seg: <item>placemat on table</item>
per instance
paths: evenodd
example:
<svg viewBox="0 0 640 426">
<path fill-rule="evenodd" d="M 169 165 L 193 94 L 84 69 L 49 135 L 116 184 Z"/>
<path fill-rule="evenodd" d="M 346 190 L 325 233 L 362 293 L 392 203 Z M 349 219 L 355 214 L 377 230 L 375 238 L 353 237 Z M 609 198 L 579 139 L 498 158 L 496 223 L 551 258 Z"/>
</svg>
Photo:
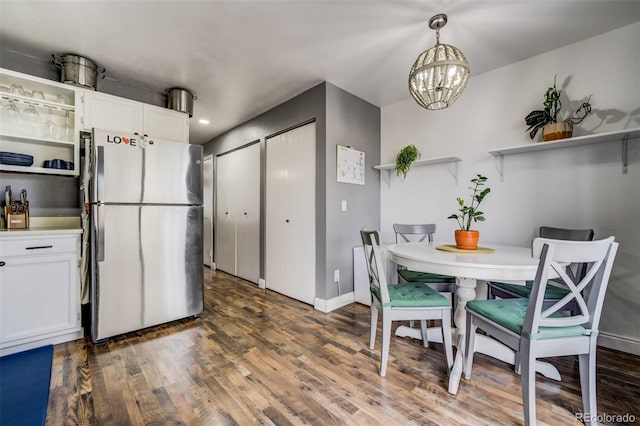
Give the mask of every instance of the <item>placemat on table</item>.
<svg viewBox="0 0 640 426">
<path fill-rule="evenodd" d="M 442 251 L 458 253 L 477 254 L 488 254 L 496 252 L 494 249 L 486 247 L 479 247 L 474 250 L 459 249 L 454 245 L 439 245 L 435 248 Z"/>
</svg>

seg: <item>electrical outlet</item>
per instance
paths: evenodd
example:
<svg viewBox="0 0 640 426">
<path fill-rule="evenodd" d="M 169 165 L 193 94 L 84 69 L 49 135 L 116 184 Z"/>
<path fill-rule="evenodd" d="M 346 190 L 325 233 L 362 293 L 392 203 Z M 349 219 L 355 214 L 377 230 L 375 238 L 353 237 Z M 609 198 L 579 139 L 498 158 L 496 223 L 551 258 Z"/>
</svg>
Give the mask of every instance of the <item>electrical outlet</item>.
<svg viewBox="0 0 640 426">
<path fill-rule="evenodd" d="M 347 200 L 341 200 L 341 211 L 345 212 L 346 210 L 347 212 Z"/>
<path fill-rule="evenodd" d="M 334 282 L 339 282 L 340 280 L 340 271 L 341 270 L 337 269 L 335 270 L 334 271 Z"/>
</svg>

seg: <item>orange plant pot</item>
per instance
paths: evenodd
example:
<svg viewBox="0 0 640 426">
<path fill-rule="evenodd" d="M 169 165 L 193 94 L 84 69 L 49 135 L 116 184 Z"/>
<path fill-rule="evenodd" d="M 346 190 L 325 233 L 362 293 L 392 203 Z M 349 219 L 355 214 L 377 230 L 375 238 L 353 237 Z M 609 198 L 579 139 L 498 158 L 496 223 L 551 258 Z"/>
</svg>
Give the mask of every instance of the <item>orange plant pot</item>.
<svg viewBox="0 0 640 426">
<path fill-rule="evenodd" d="M 543 127 L 543 141 L 550 141 L 572 137 L 573 127 L 572 123 L 568 122 L 561 122 L 557 123 L 549 124 Z"/>
<path fill-rule="evenodd" d="M 455 233 L 456 248 L 464 250 L 476 250 L 478 247 L 479 231 L 473 230 L 468 231 L 456 230 Z"/>
</svg>

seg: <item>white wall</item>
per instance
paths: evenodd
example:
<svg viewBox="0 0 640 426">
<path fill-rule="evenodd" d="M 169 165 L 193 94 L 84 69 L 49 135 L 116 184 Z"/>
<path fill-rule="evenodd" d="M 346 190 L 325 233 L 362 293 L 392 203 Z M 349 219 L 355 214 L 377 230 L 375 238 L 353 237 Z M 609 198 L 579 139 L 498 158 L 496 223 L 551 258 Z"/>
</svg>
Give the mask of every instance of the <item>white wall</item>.
<svg viewBox="0 0 640 426">
<path fill-rule="evenodd" d="M 590 94 L 595 113 L 574 129 L 574 136 L 640 127 L 640 22 L 632 25 L 471 78 L 466 90 L 451 108 L 433 112 L 422 109 L 411 98 L 383 108 L 381 112 L 381 163 L 393 163 L 397 152 L 405 145 L 415 144 L 426 158 L 454 155 L 460 157 L 458 183 L 454 182 L 454 165 L 437 165 L 412 168 L 404 182 L 392 176 L 389 186 L 382 178 L 381 189 L 381 227 L 384 241 L 393 241 L 392 224 L 396 222 L 415 223 L 433 222 L 437 224 L 437 239 L 452 242 L 456 222 L 445 218 L 456 211 L 456 196 L 468 197 L 468 181 L 478 173 L 486 174 L 492 191 L 482 205 L 487 221 L 476 225 L 481 234 L 481 245 L 496 242 L 528 246 L 540 225 L 574 228 L 593 228 L 598 239 L 614 234 L 620 245 L 603 313 L 600 344 L 640 354 L 640 253 L 640 139 L 629 142 L 629 174 L 622 175 L 620 143 L 600 144 L 505 157 L 504 180 L 500 178 L 496 160 L 486 152 L 491 149 L 531 143 L 523 119 L 531 110 L 541 109 L 544 92 L 558 75 L 558 86 L 577 106 Z"/>
</svg>

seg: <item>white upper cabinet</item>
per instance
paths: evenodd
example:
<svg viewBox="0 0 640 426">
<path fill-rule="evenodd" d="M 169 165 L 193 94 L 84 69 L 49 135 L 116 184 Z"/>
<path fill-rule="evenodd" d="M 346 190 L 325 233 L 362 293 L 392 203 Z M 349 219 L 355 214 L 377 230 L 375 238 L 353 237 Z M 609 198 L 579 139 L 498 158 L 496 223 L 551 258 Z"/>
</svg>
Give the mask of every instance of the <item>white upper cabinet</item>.
<svg viewBox="0 0 640 426">
<path fill-rule="evenodd" d="M 141 131 L 141 105 L 137 102 L 100 92 L 84 91 L 83 98 L 84 109 L 81 120 L 82 128 L 87 131 L 96 128 L 110 130 L 115 130 L 126 133 L 133 133 Z"/>
<path fill-rule="evenodd" d="M 143 121 L 142 130 L 144 134 L 161 139 L 189 143 L 189 118 L 188 114 L 165 108 L 149 105 L 143 105 Z"/>
<path fill-rule="evenodd" d="M 112 130 L 128 133 L 136 133 L 154 138 L 186 143 L 189 141 L 189 118 L 188 114 L 127 99 L 103 93 L 91 91 L 85 91 L 83 95 L 83 102 L 84 108 L 81 120 L 82 128 L 86 130 L 93 128 Z"/>
<path fill-rule="evenodd" d="M 0 150 L 4 153 L 0 161 L 0 171 L 79 176 L 79 121 L 77 111 L 79 103 L 79 91 L 76 87 L 0 68 L 0 108 L 2 112 L 0 123 Z M 57 164 L 62 168 L 48 167 L 54 159 L 63 160 Z M 20 154 L 31 157 L 20 157 L 15 154 Z"/>
</svg>

